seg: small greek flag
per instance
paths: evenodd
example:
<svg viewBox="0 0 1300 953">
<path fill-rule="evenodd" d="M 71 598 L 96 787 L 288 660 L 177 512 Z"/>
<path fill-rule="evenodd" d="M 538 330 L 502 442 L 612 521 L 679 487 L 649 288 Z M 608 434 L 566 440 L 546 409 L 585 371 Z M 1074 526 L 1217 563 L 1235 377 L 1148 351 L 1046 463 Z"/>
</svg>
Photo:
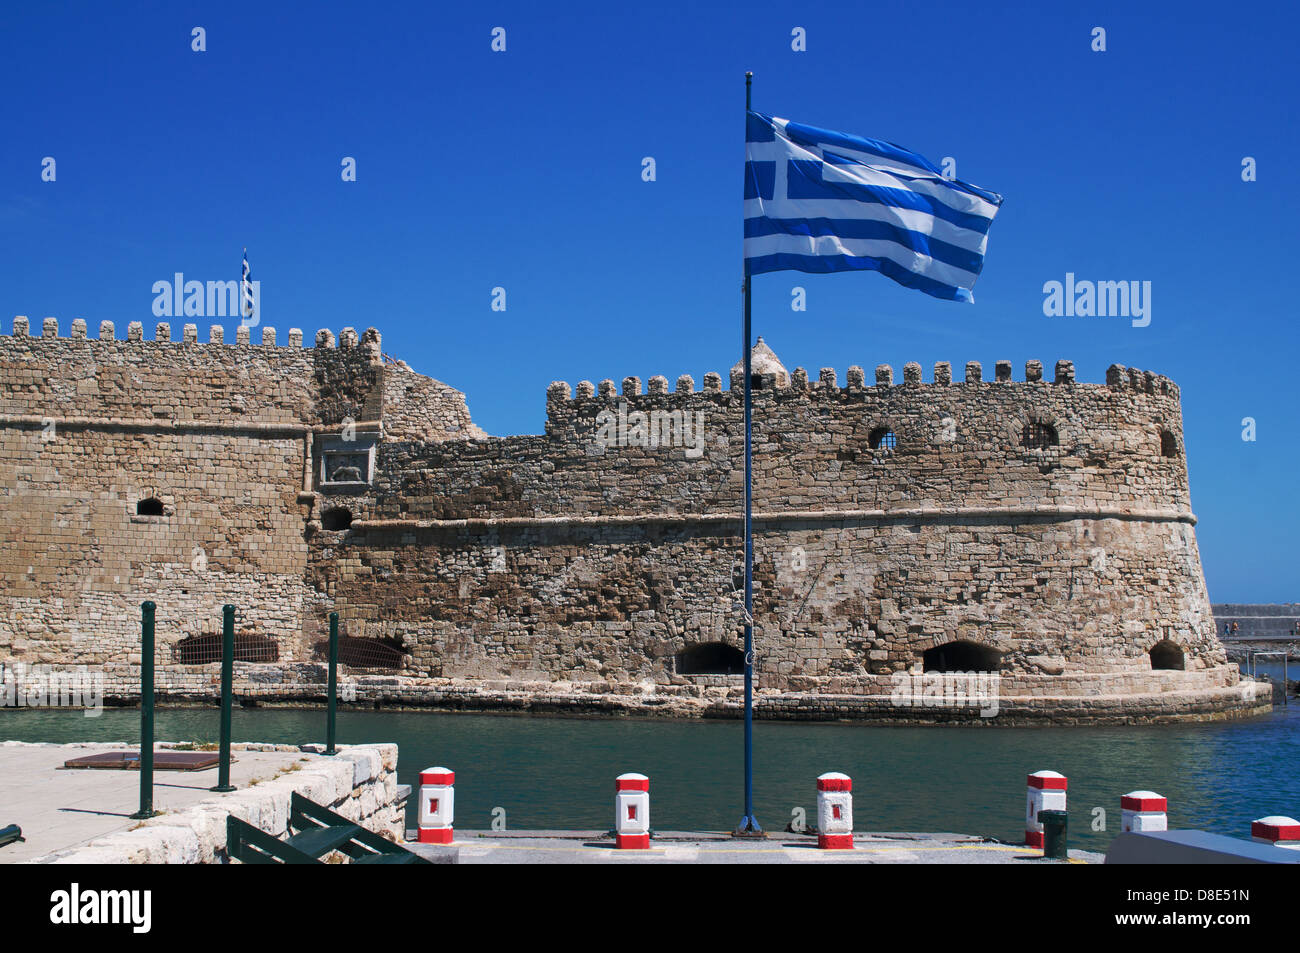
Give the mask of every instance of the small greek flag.
<svg viewBox="0 0 1300 953">
<path fill-rule="evenodd" d="M 744 240 L 744 257 L 749 274 L 788 270 L 818 273 L 854 270 L 877 271 L 898 283 L 943 299 L 973 301 L 971 290 L 982 269 L 988 231 L 1002 201 L 1001 195 L 946 177 L 927 159 L 889 143 L 825 130 L 752 112 L 747 114 Z"/>
<path fill-rule="evenodd" d="M 243 259 L 241 287 L 242 307 L 242 313 L 245 318 L 251 318 L 254 314 L 254 299 L 253 286 L 251 280 L 251 273 L 247 257 L 247 251 L 245 247 Z"/>
</svg>

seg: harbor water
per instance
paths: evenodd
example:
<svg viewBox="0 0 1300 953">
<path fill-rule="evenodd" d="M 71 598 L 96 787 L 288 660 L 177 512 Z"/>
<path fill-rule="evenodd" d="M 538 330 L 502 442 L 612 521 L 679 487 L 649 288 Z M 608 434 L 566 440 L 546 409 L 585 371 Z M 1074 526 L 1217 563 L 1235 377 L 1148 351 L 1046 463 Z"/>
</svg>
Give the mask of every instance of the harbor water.
<svg viewBox="0 0 1300 953">
<path fill-rule="evenodd" d="M 1300 812 L 1300 711 L 1295 704 L 1264 717 L 1232 722 L 1154 726 L 1060 727 L 895 727 L 818 723 L 757 722 L 755 728 L 755 809 L 762 825 L 780 831 L 800 814 L 815 822 L 815 776 L 826 771 L 843 771 L 854 779 L 856 827 L 860 830 L 969 833 L 1016 842 L 1022 840 L 1026 774 L 1039 769 L 1057 770 L 1069 778 L 1070 844 L 1103 851 L 1120 826 L 1119 796 L 1134 789 L 1152 789 L 1169 798 L 1169 825 L 1247 837 L 1252 818 Z M 592 718 L 394 711 L 342 711 L 338 719 L 339 743 L 394 742 L 400 746 L 399 781 L 417 785 L 420 769 L 440 764 L 456 771 L 456 827 L 463 829 L 578 829 L 606 830 L 612 825 L 613 777 L 631 770 L 651 776 L 652 826 L 658 830 L 730 830 L 742 816 L 742 726 L 740 721 Z M 78 711 L 33 709 L 0 711 L 0 739 L 43 742 L 138 741 L 138 710 L 109 708 L 93 719 Z M 234 740 L 296 744 L 324 740 L 326 714 L 320 709 L 247 708 L 234 710 Z M 219 711 L 215 708 L 159 708 L 156 739 L 215 743 Z M 184 775 L 159 773 L 156 783 L 197 783 Z"/>
</svg>

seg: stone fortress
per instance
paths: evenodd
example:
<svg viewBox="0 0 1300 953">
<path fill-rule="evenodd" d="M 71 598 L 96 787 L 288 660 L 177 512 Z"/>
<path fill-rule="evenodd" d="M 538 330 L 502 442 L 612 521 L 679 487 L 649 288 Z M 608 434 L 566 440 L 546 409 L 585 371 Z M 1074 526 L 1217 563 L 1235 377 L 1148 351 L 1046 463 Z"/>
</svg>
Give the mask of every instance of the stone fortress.
<svg viewBox="0 0 1300 953">
<path fill-rule="evenodd" d="M 0 340 L 0 662 L 90 667 L 105 674 L 109 698 L 138 697 L 141 601 L 157 603 L 158 690 L 165 698 L 211 700 L 219 680 L 214 654 L 224 602 L 238 606 L 236 692 L 248 701 L 320 700 L 329 612 L 341 614 L 344 698 L 366 705 L 735 716 L 742 697 L 741 519 L 743 476 L 742 372 L 681 378 L 550 385 L 544 435 L 488 437 L 472 422 L 463 394 L 382 354 L 378 331 L 320 331 L 307 349 L 296 329 L 281 346 L 272 328 L 239 328 L 232 343 L 214 326 L 205 344 L 188 323 L 177 341 L 161 323 L 150 341 L 134 321 L 121 341 L 108 321 L 92 339 L 79 319 L 65 339 L 51 317 L 36 335 L 21 316 Z M 1268 710 L 1271 692 L 1240 676 L 1217 639 L 1193 529 L 1178 388 L 1164 376 L 1112 365 L 1103 384 L 1077 383 L 1072 363 L 1059 361 L 1049 381 L 1036 360 L 1013 382 L 1011 363 L 966 364 L 962 381 L 940 362 L 927 383 L 914 362 L 895 380 L 892 369 L 789 373 L 761 340 L 754 352 L 755 686 L 758 717 L 981 722 L 974 710 L 899 701 L 908 674 L 996 672 L 1002 721 L 1132 722 L 1231 717 Z"/>
</svg>

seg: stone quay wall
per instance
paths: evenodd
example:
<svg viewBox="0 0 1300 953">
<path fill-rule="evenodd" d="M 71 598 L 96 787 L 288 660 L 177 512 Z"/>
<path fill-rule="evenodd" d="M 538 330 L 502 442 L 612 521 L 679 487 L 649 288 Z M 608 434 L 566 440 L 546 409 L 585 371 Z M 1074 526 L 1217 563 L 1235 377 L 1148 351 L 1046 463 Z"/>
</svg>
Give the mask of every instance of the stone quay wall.
<svg viewBox="0 0 1300 953">
<path fill-rule="evenodd" d="M 1284 604 L 1214 604 L 1212 608 L 1219 636 L 1227 642 L 1237 639 L 1246 640 L 1266 640 L 1278 642 L 1289 642 L 1297 639 L 1297 628 L 1300 624 L 1300 603 Z M 1224 636 L 1224 627 L 1233 623 L 1238 625 L 1237 634 Z"/>
<path fill-rule="evenodd" d="M 346 673 L 357 699 L 451 707 L 519 708 L 521 694 L 544 706 L 715 714 L 733 711 L 739 691 L 735 660 L 742 642 L 743 421 L 740 372 L 669 384 L 665 378 L 550 385 L 544 435 L 488 438 L 471 422 L 460 393 L 381 356 L 378 332 L 318 335 L 316 348 L 157 342 L 67 341 L 50 336 L 0 338 L 3 456 L 9 541 L 28 547 L 1 558 L 0 627 L 24 661 L 90 660 L 105 667 L 111 695 L 130 698 L 138 671 L 138 602 L 158 601 L 161 642 L 217 623 L 223 601 L 240 605 L 242 626 L 278 641 L 276 666 L 240 665 L 240 692 L 280 700 L 320 697 L 323 672 L 312 661 L 331 610 L 341 613 L 345 638 L 383 643 L 402 652 L 396 671 Z M 959 668 L 995 671 L 1011 706 L 1050 717 L 1069 698 L 1107 718 L 1228 715 L 1259 710 L 1216 637 L 1194 533 L 1178 388 L 1162 375 L 1112 365 L 1103 384 L 1077 383 L 1072 363 L 1060 360 L 1050 381 L 1032 360 L 1018 382 L 1002 360 L 988 380 L 975 361 L 957 382 L 944 362 L 924 381 L 921 366 L 877 367 L 870 385 L 863 370 L 786 373 L 768 351 L 754 378 L 755 667 L 760 704 L 777 717 L 888 715 L 898 676 Z M 177 380 L 175 400 L 139 395 L 80 407 L 74 395 L 110 369 L 167 366 L 144 390 Z M 354 482 L 322 482 L 321 454 L 350 422 L 373 442 L 372 472 Z M 164 664 L 160 691 L 203 698 L 215 689 L 216 666 Z M 181 406 L 219 394 L 259 418 L 253 432 Z M 126 507 L 152 489 L 185 518 L 131 516 Z M 42 444 L 41 413 L 93 419 Z M 128 413 L 134 423 L 161 410 L 164 427 L 126 429 L 93 414 Z M 20 543 L 19 513 L 38 513 L 36 542 Z M 191 415 L 213 423 L 209 431 L 181 426 Z"/>
</svg>

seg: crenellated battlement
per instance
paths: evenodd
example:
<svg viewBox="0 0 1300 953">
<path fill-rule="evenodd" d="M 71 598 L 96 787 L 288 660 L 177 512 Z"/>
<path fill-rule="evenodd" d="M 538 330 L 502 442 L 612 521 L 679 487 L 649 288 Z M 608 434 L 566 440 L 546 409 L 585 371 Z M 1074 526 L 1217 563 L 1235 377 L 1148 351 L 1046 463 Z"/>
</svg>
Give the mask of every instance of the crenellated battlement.
<svg viewBox="0 0 1300 953">
<path fill-rule="evenodd" d="M 80 318 L 72 320 L 68 337 L 60 338 L 58 318 L 44 317 L 39 335 L 33 335 L 28 316 L 18 315 L 13 319 L 11 335 L 5 335 L 0 330 L 0 336 L 17 339 L 62 340 L 72 342 L 121 342 L 191 345 L 198 344 L 295 349 L 302 349 L 304 342 L 303 330 L 296 328 L 289 329 L 286 344 L 279 344 L 277 329 L 271 326 L 250 327 L 242 324 L 235 328 L 235 341 L 227 341 L 224 326 L 220 324 L 209 325 L 207 342 L 199 342 L 199 329 L 196 323 L 183 323 L 180 338 L 173 337 L 171 323 L 158 321 L 154 327 L 154 337 L 147 341 L 144 337 L 144 323 L 136 320 L 128 324 L 125 338 L 118 338 L 114 321 L 100 321 L 97 338 L 89 338 L 87 322 Z M 373 326 L 358 335 L 354 328 L 344 327 L 337 337 L 328 329 L 317 330 L 313 347 L 320 349 L 366 349 L 376 360 L 381 354 L 381 334 Z"/>
<path fill-rule="evenodd" d="M 1108 369 L 1106 375 L 1106 385 L 1114 390 L 1129 391 L 1151 395 L 1171 396 L 1176 398 L 1180 396 L 1180 391 L 1177 385 L 1169 378 L 1150 371 L 1144 371 L 1113 363 Z"/>
<path fill-rule="evenodd" d="M 26 315 L 13 320 L 11 335 L 0 335 L 0 415 L 22 418 L 34 414 L 54 420 L 105 420 L 132 423 L 168 420 L 232 426 L 331 425 L 343 420 L 386 422 L 395 438 L 439 440 L 475 439 L 484 435 L 471 419 L 462 393 L 384 357 L 378 329 L 320 329 L 309 343 L 299 328 L 290 329 L 286 337 L 271 326 L 236 326 L 231 332 L 221 324 L 212 324 L 202 342 L 198 324 L 158 322 L 147 340 L 143 321 L 129 322 L 124 339 L 112 321 L 100 322 L 97 337 L 89 337 L 85 319 L 74 319 L 65 338 L 55 317 L 45 317 L 36 336 Z"/>
<path fill-rule="evenodd" d="M 905 363 L 901 381 L 897 381 L 891 364 L 876 365 L 872 384 L 868 384 L 865 370 L 860 365 L 849 366 L 842 387 L 835 368 L 821 368 L 814 379 L 803 366 L 787 374 L 783 368 L 755 373 L 754 397 L 761 400 L 772 396 L 838 402 L 872 393 L 885 393 L 897 388 L 944 388 L 977 385 L 1034 385 L 1038 387 L 1106 387 L 1112 390 L 1175 397 L 1180 396 L 1178 386 L 1166 376 L 1113 363 L 1107 371 L 1105 385 L 1077 384 L 1074 363 L 1068 359 L 1056 361 L 1052 380 L 1045 380 L 1042 361 L 1026 360 L 1022 380 L 1013 380 L 1011 360 L 994 361 L 992 379 L 986 378 L 981 361 L 966 362 L 963 379 L 954 383 L 950 362 L 935 362 L 929 382 L 924 380 L 920 362 Z M 743 388 L 743 371 L 733 367 L 730 376 L 730 390 L 723 390 L 721 375 L 715 372 L 705 373 L 701 389 L 690 374 L 681 374 L 671 388 L 665 375 L 652 376 L 643 390 L 641 377 L 627 376 L 618 384 L 608 378 L 596 384 L 584 379 L 573 388 L 565 381 L 553 381 L 547 388 L 548 409 L 583 405 L 593 401 L 603 404 L 654 398 L 653 405 L 679 403 L 671 398 L 714 397 L 724 401 Z"/>
</svg>

